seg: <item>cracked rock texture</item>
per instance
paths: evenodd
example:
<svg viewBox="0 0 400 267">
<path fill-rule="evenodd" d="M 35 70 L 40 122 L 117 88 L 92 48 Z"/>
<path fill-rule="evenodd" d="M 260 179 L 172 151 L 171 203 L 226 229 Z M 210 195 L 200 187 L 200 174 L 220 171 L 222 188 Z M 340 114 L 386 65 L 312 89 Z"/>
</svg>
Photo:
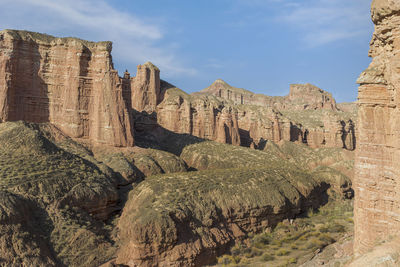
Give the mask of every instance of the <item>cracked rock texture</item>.
<svg viewBox="0 0 400 267">
<path fill-rule="evenodd" d="M 23 31 L 5 30 L 0 32 L 0 122 L 22 120 L 32 122 L 50 122 L 65 133 L 74 138 L 87 139 L 96 144 L 105 144 L 115 146 L 133 146 L 134 141 L 130 116 L 122 96 L 121 80 L 113 66 L 111 55 L 111 42 L 89 42 L 74 38 L 58 38 L 47 35 Z"/>
<path fill-rule="evenodd" d="M 372 4 L 372 19 L 375 25 L 375 31 L 372 38 L 369 54 L 372 59 L 370 66 L 361 74 L 358 80 L 359 85 L 358 138 L 358 147 L 356 151 L 355 172 L 355 238 L 354 247 L 356 255 L 365 253 L 375 246 L 380 240 L 385 239 L 392 235 L 398 234 L 400 230 L 400 181 L 399 177 L 400 147 L 399 137 L 400 129 L 399 93 L 400 85 L 400 1 L 382 0 L 374 0 Z"/>
</svg>

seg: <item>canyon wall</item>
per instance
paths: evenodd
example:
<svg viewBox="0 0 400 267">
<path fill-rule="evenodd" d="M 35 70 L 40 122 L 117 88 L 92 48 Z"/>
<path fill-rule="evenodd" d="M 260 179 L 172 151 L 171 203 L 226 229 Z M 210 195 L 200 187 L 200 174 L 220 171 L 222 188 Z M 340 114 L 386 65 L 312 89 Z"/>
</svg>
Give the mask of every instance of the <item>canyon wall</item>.
<svg viewBox="0 0 400 267">
<path fill-rule="evenodd" d="M 47 35 L 23 31 L 5 30 L 0 33 L 0 122 L 22 120 L 30 122 L 50 122 L 66 134 L 77 139 L 88 140 L 93 144 L 102 144 L 125 147 L 134 145 L 134 131 L 141 131 L 144 125 L 150 135 L 159 127 L 178 134 L 186 134 L 219 142 L 262 149 L 268 139 L 277 142 L 282 140 L 305 143 L 312 147 L 341 147 L 352 150 L 355 148 L 354 126 L 349 112 L 339 110 L 331 94 L 311 84 L 295 84 L 290 86 L 290 93 L 283 97 L 274 97 L 253 93 L 244 89 L 234 87 L 221 80 L 217 80 L 209 87 L 199 92 L 189 95 L 160 79 L 160 70 L 150 62 L 138 66 L 136 77 L 130 75 L 127 70 L 121 78 L 113 67 L 110 42 L 90 42 L 74 38 L 58 38 Z M 146 120 L 147 125 L 142 124 Z"/>
<path fill-rule="evenodd" d="M 192 94 L 193 97 L 214 96 L 224 104 L 233 105 L 238 111 L 238 125 L 242 145 L 258 148 L 262 148 L 267 140 L 278 142 L 282 140 L 304 143 L 313 148 L 326 147 L 341 147 L 350 150 L 354 150 L 356 146 L 354 121 L 356 114 L 355 103 L 349 103 L 345 106 L 346 110 L 340 110 L 331 94 L 311 84 L 291 84 L 289 95 L 273 97 L 254 93 L 244 89 L 234 87 L 219 78 L 208 87 L 198 92 Z"/>
<path fill-rule="evenodd" d="M 176 133 L 193 135 L 202 138 L 235 145 L 241 145 L 240 140 L 237 110 L 233 107 L 229 105 L 224 105 L 220 102 L 206 97 L 197 98 L 189 95 L 177 88 L 171 88 L 165 92 L 164 100 L 157 106 L 157 120 L 158 124 L 168 130 Z"/>
<path fill-rule="evenodd" d="M 47 35 L 21 31 L 5 30 L 0 32 L 0 122 L 22 120 L 32 122 L 50 122 L 73 138 L 87 139 L 97 144 L 106 144 L 116 146 L 133 146 L 134 142 L 131 115 L 123 100 L 121 81 L 116 70 L 113 69 L 111 54 L 111 42 L 89 42 L 73 38 L 57 38 Z"/>
<path fill-rule="evenodd" d="M 400 2 L 392 0 L 374 0 L 372 4 L 372 19 L 375 25 L 375 31 L 372 38 L 369 54 L 373 59 L 370 65 L 361 75 L 357 81 L 360 85 L 359 90 L 358 134 L 355 167 L 355 242 L 354 249 L 356 254 L 363 254 L 372 248 L 382 240 L 400 232 L 400 151 L 400 111 L 399 107 L 400 73 Z"/>
</svg>

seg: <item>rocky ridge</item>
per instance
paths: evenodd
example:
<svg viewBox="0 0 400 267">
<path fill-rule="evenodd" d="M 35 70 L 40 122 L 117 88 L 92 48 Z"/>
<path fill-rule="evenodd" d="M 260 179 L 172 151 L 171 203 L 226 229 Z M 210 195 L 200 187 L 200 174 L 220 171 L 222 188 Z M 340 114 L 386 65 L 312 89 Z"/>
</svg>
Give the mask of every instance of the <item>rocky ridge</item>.
<svg viewBox="0 0 400 267">
<path fill-rule="evenodd" d="M 182 152 L 181 157 L 189 166 L 200 171 L 147 177 L 143 182 L 130 193 L 118 224 L 121 242 L 121 246 L 115 263 L 133 266 L 202 266 L 213 263 L 218 255 L 222 254 L 235 242 L 246 237 L 250 233 L 259 232 L 266 228 L 273 227 L 280 221 L 292 218 L 310 208 L 315 208 L 327 202 L 329 196 L 351 197 L 351 180 L 334 166 L 338 162 L 345 160 L 339 148 L 335 148 L 313 152 L 311 148 L 289 142 L 280 146 L 271 143 L 262 151 L 208 141 L 186 146 Z M 295 162 L 293 153 L 303 153 L 304 149 L 317 154 L 324 163 L 317 163 L 319 159 L 306 156 L 310 161 L 306 163 Z M 319 169 L 315 166 L 326 166 Z"/>
</svg>

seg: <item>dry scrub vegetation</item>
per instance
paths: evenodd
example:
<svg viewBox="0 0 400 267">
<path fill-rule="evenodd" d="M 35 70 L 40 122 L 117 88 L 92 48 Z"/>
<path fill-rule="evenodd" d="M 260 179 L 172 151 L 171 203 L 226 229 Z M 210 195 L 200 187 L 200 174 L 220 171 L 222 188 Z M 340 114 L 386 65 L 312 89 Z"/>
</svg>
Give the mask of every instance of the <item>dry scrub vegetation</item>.
<svg viewBox="0 0 400 267">
<path fill-rule="evenodd" d="M 249 239 L 239 242 L 231 248 L 230 253 L 222 256 L 218 258 L 218 266 L 298 266 L 309 260 L 318 252 L 322 250 L 326 247 L 342 238 L 346 233 L 351 234 L 353 227 L 353 208 L 351 199 L 346 201 L 334 201 L 316 210 L 309 210 L 307 213 L 303 214 L 291 222 L 287 221 L 279 223 L 274 229 L 267 228 L 264 233 L 251 236 Z M 341 266 L 338 261 L 337 266 Z"/>
</svg>

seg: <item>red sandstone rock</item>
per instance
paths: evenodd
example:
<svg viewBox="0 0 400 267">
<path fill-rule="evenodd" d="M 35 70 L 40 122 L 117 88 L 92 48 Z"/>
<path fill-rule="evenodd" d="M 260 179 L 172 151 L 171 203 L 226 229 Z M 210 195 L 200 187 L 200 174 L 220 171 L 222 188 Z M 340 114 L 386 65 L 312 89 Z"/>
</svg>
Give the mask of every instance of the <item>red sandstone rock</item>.
<svg viewBox="0 0 400 267">
<path fill-rule="evenodd" d="M 313 85 L 308 83 L 306 84 L 294 84 L 290 85 L 290 93 L 284 98 L 290 104 L 287 104 L 286 108 L 299 110 L 306 109 L 326 109 L 330 110 L 337 111 L 337 108 L 335 100 L 331 94 Z"/>
<path fill-rule="evenodd" d="M 354 248 L 356 254 L 363 254 L 376 245 L 380 240 L 385 239 L 392 235 L 398 235 L 400 231 L 400 169 L 399 165 L 400 159 L 400 144 L 399 140 L 400 126 L 399 104 L 400 76 L 399 72 L 400 66 L 400 1 L 386 0 L 374 0 L 372 4 L 372 18 L 375 24 L 375 31 L 372 38 L 369 54 L 373 59 L 370 65 L 361 75 L 357 81 L 360 85 L 359 90 L 358 134 L 355 167 L 355 237 Z"/>
<path fill-rule="evenodd" d="M 196 136 L 202 138 L 235 145 L 240 145 L 240 140 L 237 113 L 236 109 L 228 105 L 224 105 L 220 102 L 208 97 L 193 97 L 176 88 L 171 88 L 165 91 L 164 99 L 157 107 L 157 120 L 159 125 L 175 133 L 184 133 Z"/>
<path fill-rule="evenodd" d="M 291 85 L 289 95 L 282 97 L 272 97 L 253 93 L 247 90 L 233 87 L 221 80 L 216 81 L 209 87 L 190 96 L 175 88 L 161 88 L 160 73 L 159 69 L 149 62 L 138 66 L 136 77 L 132 77 L 127 70 L 121 79 L 112 66 L 110 42 L 93 43 L 73 38 L 56 38 L 51 36 L 21 31 L 6 30 L 1 33 L 0 48 L 0 122 L 20 120 L 36 122 L 50 122 L 71 137 L 91 140 L 93 144 L 106 144 L 116 146 L 133 146 L 133 115 L 143 111 L 154 116 L 144 127 L 153 132 L 159 126 L 176 133 L 183 133 L 224 143 L 258 147 L 262 147 L 267 139 L 277 142 L 283 140 L 306 143 L 312 147 L 343 147 L 354 150 L 355 145 L 352 124 L 334 115 L 339 112 L 332 95 L 310 84 L 300 85 Z M 306 121 L 296 118 L 296 115 L 303 111 L 319 113 L 319 123 L 311 125 Z M 137 123 L 139 132 L 144 123 Z"/>
<path fill-rule="evenodd" d="M 272 97 L 253 93 L 244 89 L 238 88 L 231 86 L 222 80 L 216 80 L 211 86 L 197 93 L 191 94 L 194 96 L 214 95 L 224 103 L 230 104 L 234 104 L 239 111 L 238 116 L 238 122 L 241 141 L 242 145 L 249 146 L 262 147 L 266 140 L 272 140 L 276 142 L 283 140 L 305 143 L 314 148 L 323 147 L 341 147 L 353 150 L 355 146 L 354 126 L 352 120 L 354 116 L 347 114 L 355 114 L 354 108 L 355 104 L 350 103 L 344 106 L 347 112 L 339 110 L 334 99 L 331 94 L 311 84 L 291 84 L 289 95 L 282 97 Z M 319 123 L 311 125 L 307 120 L 307 116 L 318 116 Z M 313 113 L 304 113 L 301 120 L 295 118 L 304 112 L 315 112 Z"/>
<path fill-rule="evenodd" d="M 121 79 L 113 68 L 111 57 L 111 42 L 89 42 L 73 38 L 57 38 L 47 35 L 21 31 L 5 30 L 0 32 L 0 122 L 21 120 L 33 122 L 50 122 L 71 137 L 87 139 L 96 144 L 104 144 L 116 146 L 132 146 L 134 142 L 130 115 L 122 97 Z"/>
<path fill-rule="evenodd" d="M 145 111 L 150 113 L 156 110 L 156 106 L 161 102 L 160 77 L 160 70 L 150 62 L 146 62 L 146 63 L 137 67 L 137 76 L 131 80 L 132 96 L 132 108 L 138 111 Z"/>
</svg>

